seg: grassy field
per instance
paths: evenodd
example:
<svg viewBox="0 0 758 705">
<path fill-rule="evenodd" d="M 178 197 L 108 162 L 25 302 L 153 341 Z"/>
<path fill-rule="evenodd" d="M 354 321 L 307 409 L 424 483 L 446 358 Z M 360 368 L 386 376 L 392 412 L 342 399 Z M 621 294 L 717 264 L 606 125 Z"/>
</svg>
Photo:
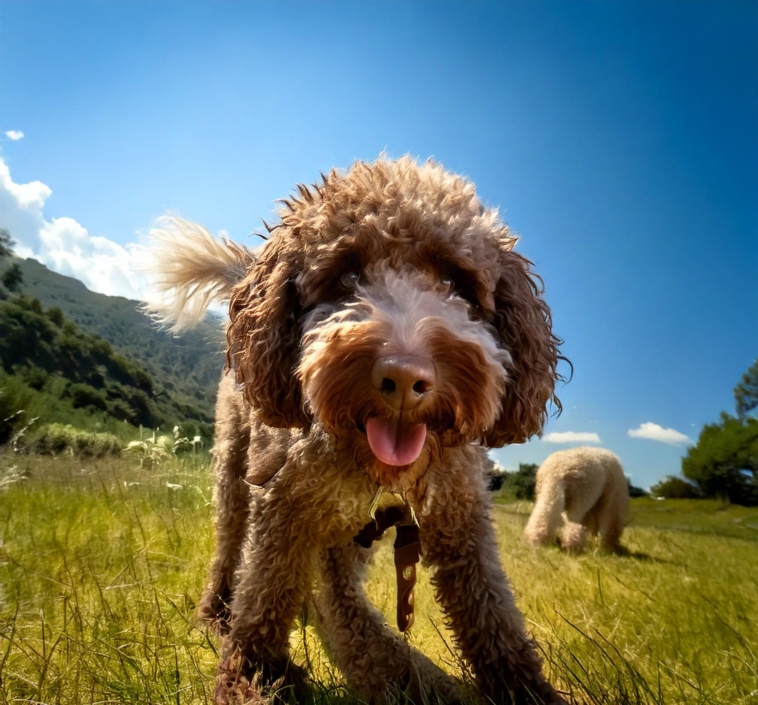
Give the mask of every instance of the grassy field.
<svg viewBox="0 0 758 705">
<path fill-rule="evenodd" d="M 147 471 L 124 459 L 80 461 L 70 457 L 56 459 L 0 455 L 0 648 L 0 703 L 210 703 L 219 642 L 196 625 L 194 612 L 212 545 L 210 476 L 204 461 L 186 457 Z M 758 511 L 706 502 L 633 500 L 624 542 L 629 554 L 611 557 L 591 550 L 576 558 L 552 549 L 532 552 L 519 541 L 530 505 L 498 500 L 494 512 L 505 566 L 531 630 L 544 649 L 550 677 L 582 703 L 716 703 L 734 705 L 758 703 Z M 456 676 L 462 673 L 422 570 L 417 591 L 417 619 L 409 639 Z M 296 658 L 307 660 L 319 684 L 313 698 L 318 703 L 352 702 L 307 626 L 292 635 Z M 394 624 L 394 575 L 388 546 L 380 550 L 369 584 L 369 593 Z M 3 484 L 3 479 L 21 475 L 28 479 Z"/>
</svg>

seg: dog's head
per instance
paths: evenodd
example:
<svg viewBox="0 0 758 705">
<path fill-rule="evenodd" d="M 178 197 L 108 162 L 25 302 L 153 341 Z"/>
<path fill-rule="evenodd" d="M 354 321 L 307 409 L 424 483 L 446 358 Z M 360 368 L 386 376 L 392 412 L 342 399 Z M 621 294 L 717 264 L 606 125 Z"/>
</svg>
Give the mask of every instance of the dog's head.
<svg viewBox="0 0 758 705">
<path fill-rule="evenodd" d="M 299 187 L 299 196 L 285 201 L 280 220 L 245 278 L 236 286 L 231 300 L 228 361 L 251 404 L 267 424 L 279 427 L 306 427 L 315 419 L 352 450 L 360 463 L 382 484 L 419 476 L 442 446 L 476 441 L 491 447 L 522 442 L 542 430 L 549 401 L 561 408 L 554 392 L 559 340 L 552 334 L 550 312 L 541 295 L 541 280 L 530 272 L 530 262 L 512 249 L 516 241 L 494 211 L 481 206 L 472 184 L 432 163 L 420 166 L 408 157 L 395 161 L 381 160 L 373 164 L 357 163 L 345 174 L 334 171 L 313 188 Z"/>
</svg>

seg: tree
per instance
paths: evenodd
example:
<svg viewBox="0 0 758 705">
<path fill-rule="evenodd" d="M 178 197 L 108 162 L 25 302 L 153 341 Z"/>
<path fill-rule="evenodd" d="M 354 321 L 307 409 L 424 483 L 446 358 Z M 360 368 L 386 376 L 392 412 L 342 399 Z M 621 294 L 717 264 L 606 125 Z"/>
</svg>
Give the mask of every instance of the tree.
<svg viewBox="0 0 758 705">
<path fill-rule="evenodd" d="M 758 504 L 758 420 L 751 418 L 739 419 L 722 412 L 720 423 L 706 425 L 701 432 L 697 444 L 689 448 L 686 455 L 682 460 L 682 473 L 684 477 L 694 482 L 705 497 L 718 497 L 725 501 L 749 505 Z"/>
<path fill-rule="evenodd" d="M 503 484 L 503 488 L 514 495 L 519 499 L 533 500 L 535 496 L 536 473 L 539 466 L 536 464 L 528 464 L 520 463 L 518 471 L 507 474 Z"/>
<path fill-rule="evenodd" d="M 642 488 L 633 485 L 630 479 L 627 476 L 627 480 L 629 495 L 630 497 L 635 498 L 644 497 L 649 494 Z"/>
<path fill-rule="evenodd" d="M 734 392 L 737 414 L 740 419 L 744 419 L 747 414 L 758 406 L 758 358 L 757 358 L 735 387 Z"/>
<path fill-rule="evenodd" d="M 65 319 L 64 315 L 62 311 L 59 307 L 52 307 L 47 310 L 47 316 L 56 326 L 61 327 L 64 325 Z"/>
<path fill-rule="evenodd" d="M 0 228 L 0 260 L 13 255 L 16 243 L 11 237 L 7 229 L 3 228 Z"/>
<path fill-rule="evenodd" d="M 661 481 L 651 487 L 651 494 L 654 496 L 669 499 L 695 499 L 703 497 L 697 487 L 679 477 L 669 475 Z"/>
<path fill-rule="evenodd" d="M 485 476 L 487 477 L 488 485 L 488 489 L 491 491 L 498 491 L 501 487 L 508 474 L 500 465 L 495 463 L 491 458 L 487 457 L 485 463 Z"/>
<path fill-rule="evenodd" d="M 18 264 L 13 264 L 0 275 L 0 280 L 5 287 L 10 291 L 17 292 L 23 282 L 23 274 Z"/>
</svg>

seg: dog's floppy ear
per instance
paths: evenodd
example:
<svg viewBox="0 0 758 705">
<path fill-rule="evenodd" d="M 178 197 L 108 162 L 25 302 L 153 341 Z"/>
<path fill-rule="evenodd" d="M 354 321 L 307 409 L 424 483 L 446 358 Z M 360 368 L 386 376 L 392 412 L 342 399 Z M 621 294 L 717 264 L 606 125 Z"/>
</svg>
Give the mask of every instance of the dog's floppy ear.
<svg viewBox="0 0 758 705">
<path fill-rule="evenodd" d="M 230 324 L 227 330 L 227 364 L 235 373 L 237 384 L 241 386 L 247 399 L 253 408 L 260 411 L 262 419 L 268 425 L 281 428 L 308 427 L 310 420 L 303 408 L 302 393 L 294 371 L 299 356 L 299 314 L 300 304 L 295 279 L 303 267 L 300 248 L 289 246 L 286 228 L 281 228 L 264 247 L 247 276 L 234 288 L 230 301 Z"/>
<path fill-rule="evenodd" d="M 500 276 L 494 296 L 496 312 L 493 323 L 497 329 L 503 346 L 510 351 L 513 360 L 505 390 L 501 415 L 484 439 L 486 446 L 497 447 L 512 443 L 522 443 L 543 430 L 547 415 L 547 405 L 551 401 L 560 412 L 561 405 L 555 394 L 555 383 L 560 377 L 556 370 L 559 355 L 558 346 L 562 341 L 553 335 L 550 309 L 541 297 L 543 290 L 541 278 L 531 272 L 531 261 L 511 250 L 512 242 L 503 246 L 500 257 Z"/>
</svg>

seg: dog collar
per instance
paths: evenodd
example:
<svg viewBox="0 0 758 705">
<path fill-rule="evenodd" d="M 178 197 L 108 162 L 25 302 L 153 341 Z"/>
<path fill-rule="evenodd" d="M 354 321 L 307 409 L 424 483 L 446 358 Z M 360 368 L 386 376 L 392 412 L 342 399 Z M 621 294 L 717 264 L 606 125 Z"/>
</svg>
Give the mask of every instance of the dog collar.
<svg viewBox="0 0 758 705">
<path fill-rule="evenodd" d="M 420 540 L 418 523 L 413 508 L 402 495 L 385 491 L 380 487 L 372 502 L 369 512 L 371 519 L 356 535 L 352 541 L 367 549 L 392 526 L 396 526 L 396 537 L 394 545 L 394 561 L 396 570 L 397 592 L 397 605 L 396 616 L 398 629 L 404 633 L 414 622 L 414 605 L 413 592 L 417 577 L 416 565 L 420 557 Z"/>
</svg>

